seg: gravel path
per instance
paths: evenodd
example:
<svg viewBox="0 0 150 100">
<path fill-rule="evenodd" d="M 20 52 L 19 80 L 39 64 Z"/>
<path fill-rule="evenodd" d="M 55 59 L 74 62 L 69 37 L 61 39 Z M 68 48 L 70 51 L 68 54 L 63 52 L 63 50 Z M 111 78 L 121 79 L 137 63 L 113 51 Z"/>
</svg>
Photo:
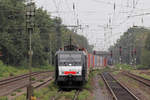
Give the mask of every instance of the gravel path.
<svg viewBox="0 0 150 100">
<path fill-rule="evenodd" d="M 93 90 L 94 94 L 94 98 L 95 96 L 94 100 L 113 100 L 109 93 L 108 92 L 106 88 L 106 87 L 105 85 L 102 89 L 101 86 L 100 88 L 99 81 L 101 78 L 98 74 L 94 79 L 94 92 Z"/>
</svg>

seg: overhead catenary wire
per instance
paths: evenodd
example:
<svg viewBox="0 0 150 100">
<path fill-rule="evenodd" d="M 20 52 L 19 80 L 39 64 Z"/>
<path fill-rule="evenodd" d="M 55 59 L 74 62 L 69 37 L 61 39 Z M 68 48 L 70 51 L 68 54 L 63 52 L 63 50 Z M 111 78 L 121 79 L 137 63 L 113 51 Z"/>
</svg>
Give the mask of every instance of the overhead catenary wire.
<svg viewBox="0 0 150 100">
<path fill-rule="evenodd" d="M 103 4 L 110 5 L 114 5 L 114 3 L 112 2 L 110 2 L 102 0 L 92 0 L 92 1 Z M 133 6 L 127 5 L 129 6 L 125 5 L 121 5 L 117 4 L 116 6 L 120 7 L 120 8 L 124 7 L 122 8 L 133 8 Z M 137 7 L 136 9 L 138 9 Z"/>
<path fill-rule="evenodd" d="M 141 19 L 137 22 L 142 24 L 144 21 L 145 17 L 142 16 L 148 16 L 146 15 L 142 15 L 148 13 L 148 10 L 150 9 L 145 9 L 145 7 L 142 8 L 140 3 L 139 5 L 139 0 L 110 0 L 89 0 L 95 2 L 95 1 L 97 2 L 92 4 L 96 5 L 103 4 L 103 5 L 107 5 L 112 8 L 112 12 L 108 14 L 109 17 L 107 23 L 103 23 L 106 19 L 106 17 L 104 20 L 100 19 L 90 19 L 88 18 L 91 16 L 84 17 L 89 19 L 86 23 L 91 27 L 92 26 L 92 28 L 95 24 L 95 26 L 99 24 L 98 21 L 102 23 L 105 26 L 106 26 L 106 30 L 110 32 L 108 34 L 108 32 L 106 33 L 107 35 L 111 33 L 111 29 L 112 27 L 112 32 L 111 37 L 113 42 L 114 42 L 113 37 L 115 36 L 119 38 L 119 35 L 116 36 L 116 32 L 117 33 L 121 35 L 123 34 L 117 31 L 119 31 L 124 26 L 125 26 L 124 30 L 126 27 L 130 27 L 131 22 L 132 20 L 134 24 L 134 18 L 135 20 L 135 21 L 140 18 Z M 82 24 L 85 22 L 81 23 L 81 19 L 79 17 L 80 14 L 84 14 L 83 17 L 85 14 L 96 15 L 97 13 L 101 13 L 101 11 L 97 10 L 90 10 L 90 9 L 83 11 L 79 9 L 77 9 L 78 8 L 77 1 L 75 0 L 61 0 L 64 1 L 66 7 L 65 8 L 62 6 L 63 4 L 59 7 L 59 12 L 61 15 L 67 17 L 65 16 L 71 15 L 67 18 L 72 19 L 70 18 L 75 19 L 70 22 L 70 23 L 77 24 L 75 25 Z M 91 23 L 90 22 L 92 21 L 95 20 L 98 22 L 93 23 L 93 25 L 91 25 Z M 97 34 L 98 33 L 102 34 L 101 33 L 101 30 L 98 30 Z M 90 33 L 91 30 L 87 30 L 90 31 L 85 33 Z M 75 9 L 75 15 L 73 9 Z M 66 3 L 69 2 L 69 5 Z M 79 5 L 79 8 L 80 8 L 81 5 Z M 66 9 L 68 10 L 65 11 L 65 9 Z M 61 7 L 62 7 L 64 8 L 62 9 Z M 52 12 L 55 13 L 55 12 L 56 11 Z M 100 21 L 102 20 L 103 22 Z M 93 31 L 92 34 L 94 33 Z M 60 0 L 56 0 L 58 1 Z M 74 6 L 73 4 L 74 2 Z M 89 23 L 88 22 L 89 21 L 90 21 Z M 84 30 L 83 32 L 85 32 Z M 142 13 L 143 12 L 145 13 Z M 67 20 L 68 22 L 68 19 Z M 135 24 L 136 26 L 136 23 Z"/>
<path fill-rule="evenodd" d="M 55 4 L 56 11 L 58 15 L 58 17 L 60 17 L 59 8 L 58 4 L 57 4 L 56 0 L 53 0 L 54 6 Z"/>
</svg>

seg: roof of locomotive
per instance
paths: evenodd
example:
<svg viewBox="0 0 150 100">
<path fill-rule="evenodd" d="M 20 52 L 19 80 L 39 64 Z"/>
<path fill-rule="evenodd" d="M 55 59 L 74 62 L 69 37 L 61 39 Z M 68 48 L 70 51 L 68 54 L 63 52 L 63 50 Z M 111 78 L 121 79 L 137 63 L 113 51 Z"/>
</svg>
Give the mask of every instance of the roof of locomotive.
<svg viewBox="0 0 150 100">
<path fill-rule="evenodd" d="M 86 55 L 87 54 L 83 51 L 58 51 L 57 50 L 56 55 L 59 54 L 82 54 Z"/>
</svg>

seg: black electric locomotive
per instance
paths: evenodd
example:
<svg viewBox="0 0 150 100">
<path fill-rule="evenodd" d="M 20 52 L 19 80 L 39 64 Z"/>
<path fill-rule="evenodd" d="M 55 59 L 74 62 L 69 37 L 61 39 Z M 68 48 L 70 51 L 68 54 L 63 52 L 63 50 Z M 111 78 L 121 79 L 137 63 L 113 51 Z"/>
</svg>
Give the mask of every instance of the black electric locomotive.
<svg viewBox="0 0 150 100">
<path fill-rule="evenodd" d="M 87 78 L 87 55 L 85 51 L 80 49 L 77 49 L 77 47 L 72 45 L 68 45 L 70 46 L 65 46 L 63 51 L 62 49 L 56 52 L 56 64 L 55 77 L 55 81 L 57 85 L 61 88 L 78 88 L 83 86 L 84 83 L 85 85 Z"/>
</svg>

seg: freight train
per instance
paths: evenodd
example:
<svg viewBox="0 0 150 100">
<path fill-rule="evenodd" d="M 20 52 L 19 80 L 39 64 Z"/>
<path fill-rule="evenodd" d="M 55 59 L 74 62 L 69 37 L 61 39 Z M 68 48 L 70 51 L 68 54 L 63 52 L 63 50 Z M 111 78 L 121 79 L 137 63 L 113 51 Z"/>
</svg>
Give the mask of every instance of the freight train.
<svg viewBox="0 0 150 100">
<path fill-rule="evenodd" d="M 87 49 L 78 49 L 76 46 L 72 45 L 67 45 L 69 46 L 65 46 L 64 49 L 60 49 L 60 50 L 56 52 L 55 58 L 56 58 L 55 62 L 56 66 L 55 75 L 55 83 L 61 88 L 77 88 L 81 87 L 86 83 L 88 76 L 89 70 L 93 68 L 98 68 L 105 67 L 109 64 L 110 60 L 109 55 L 98 55 L 90 54 L 85 50 Z"/>
<path fill-rule="evenodd" d="M 60 49 L 60 50 L 56 52 L 55 59 L 56 57 L 56 62 L 55 79 L 55 83 L 61 88 L 77 88 L 81 87 L 86 83 L 87 79 L 87 55 L 86 50 L 82 49 L 78 49 L 76 46 L 72 45 L 69 45 L 64 47 L 64 51 L 63 49 Z"/>
<path fill-rule="evenodd" d="M 108 53 L 104 55 L 98 54 L 94 54 L 88 53 L 88 68 L 91 68 L 89 69 L 94 68 L 103 68 L 109 66 L 111 66 L 113 61 L 114 60 L 110 57 L 109 53 Z"/>
</svg>

